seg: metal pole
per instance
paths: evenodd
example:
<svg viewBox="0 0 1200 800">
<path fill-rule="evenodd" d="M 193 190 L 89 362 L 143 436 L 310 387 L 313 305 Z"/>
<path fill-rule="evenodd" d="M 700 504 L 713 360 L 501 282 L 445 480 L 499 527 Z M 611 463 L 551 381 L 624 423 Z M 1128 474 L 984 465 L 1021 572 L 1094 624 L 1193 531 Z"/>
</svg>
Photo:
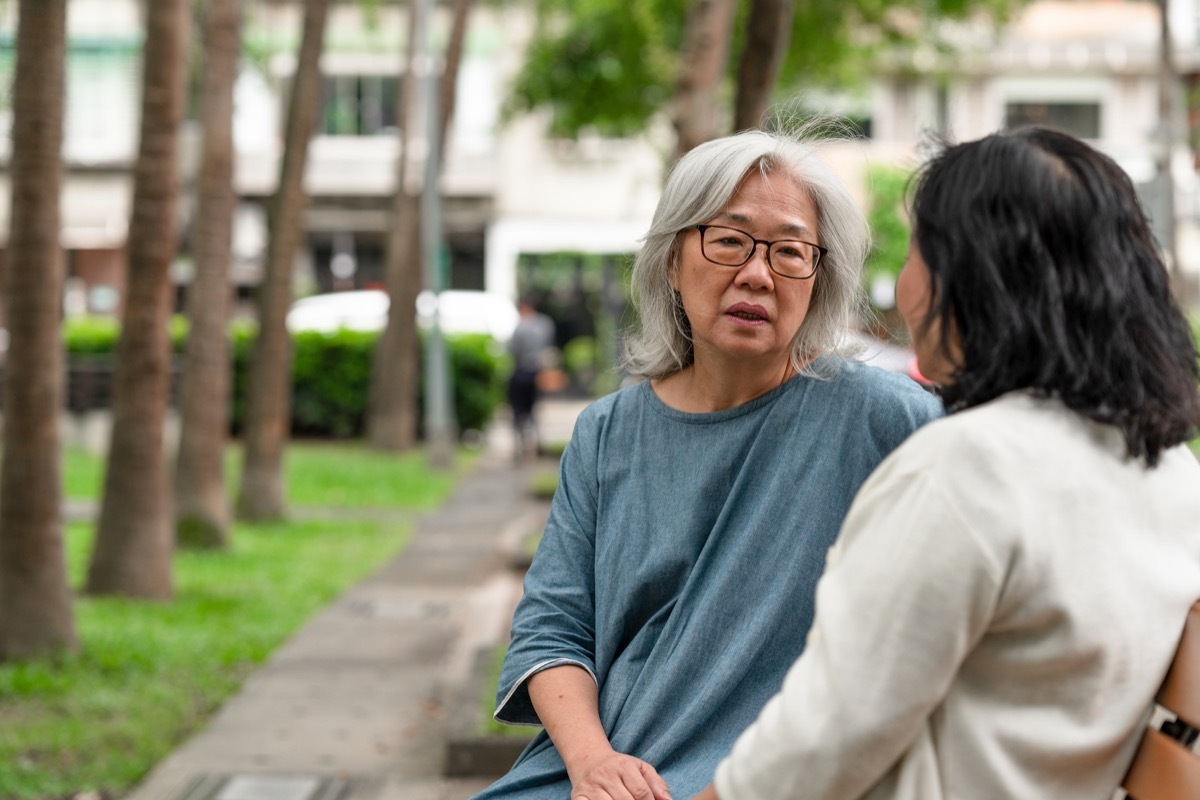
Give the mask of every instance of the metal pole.
<svg viewBox="0 0 1200 800">
<path fill-rule="evenodd" d="M 443 237 L 441 215 L 440 180 L 440 138 L 438 104 L 439 88 L 435 60 L 428 41 L 428 23 L 432 3 L 428 0 L 422 0 L 419 49 L 423 78 L 421 82 L 426 144 L 424 176 L 421 201 L 424 282 L 427 289 L 440 299 L 443 283 L 440 265 Z M 452 409 L 447 351 L 440 323 L 440 310 L 435 302 L 431 328 L 427 336 L 425 366 L 425 431 L 428 457 L 431 466 L 440 469 L 450 469 L 454 461 Z"/>
</svg>

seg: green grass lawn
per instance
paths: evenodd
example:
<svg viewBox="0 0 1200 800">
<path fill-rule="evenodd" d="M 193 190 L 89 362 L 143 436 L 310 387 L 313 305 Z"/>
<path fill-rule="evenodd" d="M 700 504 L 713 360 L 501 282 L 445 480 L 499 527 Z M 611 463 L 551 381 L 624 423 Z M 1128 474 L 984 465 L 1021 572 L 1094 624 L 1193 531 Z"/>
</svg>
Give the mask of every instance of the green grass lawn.
<svg viewBox="0 0 1200 800">
<path fill-rule="evenodd" d="M 300 507 L 371 507 L 421 509 L 434 506 L 447 494 L 454 481 L 453 477 L 429 470 L 421 456 L 398 456 L 368 449 L 361 444 L 332 441 L 305 441 L 291 444 L 285 454 L 286 480 L 290 504 Z M 97 498 L 101 493 L 105 463 L 102 456 L 71 448 L 63 461 L 64 497 L 71 499 Z M 226 459 L 226 477 L 231 495 L 237 491 L 241 465 L 240 447 L 230 446 Z M 465 452 L 459 457 L 460 467 L 466 466 L 472 457 Z"/>
<path fill-rule="evenodd" d="M 285 464 L 292 508 L 335 506 L 348 511 L 331 520 L 286 522 L 235 526 L 230 551 L 180 552 L 175 561 L 176 598 L 167 604 L 76 596 L 75 614 L 80 650 L 55 662 L 0 665 L 0 798 L 27 800 L 68 796 L 86 790 L 123 794 L 230 696 L 252 670 L 319 608 L 402 549 L 410 533 L 411 512 L 436 507 L 451 491 L 456 478 L 428 469 L 421 455 L 382 455 L 355 444 L 292 444 Z M 95 499 L 102 481 L 103 459 L 73 451 L 64 460 L 64 492 L 72 499 Z M 92 524 L 69 524 L 66 533 L 70 579 L 75 588 L 82 585 L 93 535 Z M 380 521 L 380 515 L 355 519 L 353 508 L 395 509 L 394 521 Z"/>
</svg>

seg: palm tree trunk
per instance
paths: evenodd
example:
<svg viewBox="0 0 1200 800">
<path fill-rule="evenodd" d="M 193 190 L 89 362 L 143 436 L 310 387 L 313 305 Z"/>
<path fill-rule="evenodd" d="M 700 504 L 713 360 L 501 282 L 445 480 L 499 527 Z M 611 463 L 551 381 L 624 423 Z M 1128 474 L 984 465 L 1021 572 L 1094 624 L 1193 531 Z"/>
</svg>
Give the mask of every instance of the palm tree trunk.
<svg viewBox="0 0 1200 800">
<path fill-rule="evenodd" d="M 719 107 L 717 93 L 724 75 L 728 56 L 736 0 L 694 0 L 688 11 L 681 54 L 680 72 L 676 88 L 674 122 L 677 136 L 676 158 L 701 143 L 720 135 Z"/>
<path fill-rule="evenodd" d="M 733 129 L 737 131 L 762 127 L 771 98 L 788 46 L 792 29 L 793 0 L 752 0 L 747 26 L 746 41 L 741 54 L 738 76 Z"/>
<path fill-rule="evenodd" d="M 303 216 L 307 202 L 302 183 L 319 100 L 319 65 L 329 0 L 305 0 L 305 18 L 297 67 L 292 84 L 279 184 L 270 209 L 270 238 L 263 278 L 258 290 L 258 334 L 252 354 L 244 430 L 245 454 L 238 503 L 238 515 L 249 520 L 279 519 L 285 515 L 285 495 L 283 477 L 283 452 L 290 432 L 291 346 L 285 320 L 291 299 L 291 284 L 295 258 L 305 232 Z"/>
<path fill-rule="evenodd" d="M 398 451 L 413 447 L 417 440 L 417 423 L 419 343 L 415 318 L 415 300 L 421 288 L 419 196 L 408 190 L 408 171 L 409 145 L 417 87 L 415 68 L 420 9 L 420 0 L 410 0 L 407 48 L 403 78 L 397 82 L 397 139 L 396 186 L 392 201 L 391 218 L 386 243 L 385 284 L 390 299 L 387 323 L 376 344 L 372 361 L 371 392 L 368 414 L 368 440 L 377 449 Z"/>
<path fill-rule="evenodd" d="M 12 189 L 9 264 L 5 289 L 10 344 L 7 356 L 3 394 L 5 430 L 4 453 L 0 477 L 0 660 L 31 658 L 76 646 L 71 596 L 66 577 L 61 518 L 60 450 L 58 427 L 63 391 L 63 356 L 59 330 L 59 312 L 62 284 L 62 256 L 58 241 L 63 125 L 66 0 L 22 0 L 20 5 L 13 107 L 11 173 Z"/>
<path fill-rule="evenodd" d="M 181 430 L 175 481 L 177 543 L 186 547 L 223 548 L 229 543 L 230 507 L 224 479 L 223 459 L 229 424 L 231 370 L 229 341 L 227 332 L 230 298 L 229 272 L 233 212 L 236 200 L 233 188 L 233 93 L 240 49 L 241 0 L 210 0 L 205 25 L 203 92 L 203 140 L 193 247 L 196 271 L 188 295 L 189 330 L 180 393 Z"/>
<path fill-rule="evenodd" d="M 457 96 L 457 79 L 462 57 L 469 14 L 473 0 L 455 0 L 452 9 L 451 26 L 444 59 L 444 70 L 440 81 L 439 116 L 438 134 L 440 143 L 438 153 L 444 160 L 447 135 Z"/>
<path fill-rule="evenodd" d="M 184 107 L 187 45 L 190 22 L 190 3 L 186 0 L 157 0 L 147 4 L 140 145 L 135 171 L 132 218 L 129 229 L 127 281 L 113 382 L 113 426 L 95 547 L 89 569 L 87 587 L 92 594 L 117 594 L 156 599 L 172 596 L 173 517 L 163 436 L 170 380 L 168 322 L 172 309 L 169 268 L 178 248 L 179 136 Z"/>
<path fill-rule="evenodd" d="M 422 283 L 421 266 L 422 252 L 420 198 L 407 190 L 407 146 L 411 117 L 409 110 L 417 95 L 414 65 L 417 5 L 415 1 L 411 7 L 408 59 L 398 109 L 402 109 L 396 191 L 387 246 L 386 282 L 391 300 L 387 326 L 377 345 L 373 365 L 369 428 L 369 439 L 374 447 L 387 450 L 407 449 L 416 443 L 419 395 L 417 391 L 420 357 L 420 344 L 416 328 L 415 301 Z M 440 86 L 438 130 L 439 141 L 438 154 L 444 161 L 445 145 L 457 93 L 457 80 L 472 0 L 455 0 Z"/>
</svg>

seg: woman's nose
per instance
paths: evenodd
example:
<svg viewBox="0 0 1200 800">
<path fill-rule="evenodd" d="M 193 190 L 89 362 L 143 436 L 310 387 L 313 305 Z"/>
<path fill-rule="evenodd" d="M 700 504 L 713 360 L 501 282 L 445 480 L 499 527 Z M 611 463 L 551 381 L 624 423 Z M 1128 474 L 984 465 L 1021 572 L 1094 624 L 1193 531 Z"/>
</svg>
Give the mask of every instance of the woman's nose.
<svg viewBox="0 0 1200 800">
<path fill-rule="evenodd" d="M 755 242 L 750 257 L 739 269 L 738 281 L 744 283 L 763 286 L 772 284 L 774 276 L 768 262 L 768 244 Z"/>
</svg>

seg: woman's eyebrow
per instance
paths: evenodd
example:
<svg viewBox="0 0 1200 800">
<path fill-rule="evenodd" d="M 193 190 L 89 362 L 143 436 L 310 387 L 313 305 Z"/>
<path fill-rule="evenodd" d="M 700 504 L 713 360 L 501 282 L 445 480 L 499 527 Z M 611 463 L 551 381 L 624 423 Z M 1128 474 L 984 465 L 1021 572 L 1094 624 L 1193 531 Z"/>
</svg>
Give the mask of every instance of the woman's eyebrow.
<svg viewBox="0 0 1200 800">
<path fill-rule="evenodd" d="M 742 225 L 750 225 L 754 222 L 748 215 L 738 212 L 733 212 L 721 211 L 713 219 L 722 219 L 731 223 L 736 223 Z M 784 225 L 779 229 L 789 234 L 800 235 L 812 235 L 812 231 L 807 226 L 802 223 L 792 223 Z"/>
</svg>

